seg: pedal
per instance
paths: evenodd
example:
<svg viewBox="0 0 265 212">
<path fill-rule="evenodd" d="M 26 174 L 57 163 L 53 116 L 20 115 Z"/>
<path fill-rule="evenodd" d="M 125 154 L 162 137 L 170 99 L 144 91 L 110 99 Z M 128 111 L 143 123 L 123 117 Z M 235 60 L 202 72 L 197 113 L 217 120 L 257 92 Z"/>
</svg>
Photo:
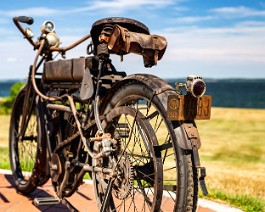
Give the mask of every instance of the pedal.
<svg viewBox="0 0 265 212">
<path fill-rule="evenodd" d="M 40 198 L 34 198 L 34 201 L 33 202 L 35 206 L 51 205 L 53 205 L 60 204 L 61 202 L 61 200 L 59 198 L 55 197 L 44 197 Z"/>
<path fill-rule="evenodd" d="M 199 173 L 199 180 L 201 189 L 203 194 L 206 196 L 208 195 L 208 192 L 205 181 L 206 173 L 206 168 L 204 167 L 200 167 L 199 169 L 198 167 Z"/>
</svg>

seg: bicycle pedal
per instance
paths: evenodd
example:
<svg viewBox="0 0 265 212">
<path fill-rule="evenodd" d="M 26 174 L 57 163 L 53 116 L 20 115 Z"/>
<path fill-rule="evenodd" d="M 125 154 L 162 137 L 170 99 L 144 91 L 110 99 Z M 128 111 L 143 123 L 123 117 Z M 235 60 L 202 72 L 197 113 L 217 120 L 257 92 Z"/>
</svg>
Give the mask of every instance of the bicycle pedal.
<svg viewBox="0 0 265 212">
<path fill-rule="evenodd" d="M 62 201 L 58 198 L 54 197 L 44 197 L 40 198 L 34 198 L 34 202 L 33 200 L 35 206 L 51 205 L 54 205 L 62 203 L 60 202 Z"/>
</svg>

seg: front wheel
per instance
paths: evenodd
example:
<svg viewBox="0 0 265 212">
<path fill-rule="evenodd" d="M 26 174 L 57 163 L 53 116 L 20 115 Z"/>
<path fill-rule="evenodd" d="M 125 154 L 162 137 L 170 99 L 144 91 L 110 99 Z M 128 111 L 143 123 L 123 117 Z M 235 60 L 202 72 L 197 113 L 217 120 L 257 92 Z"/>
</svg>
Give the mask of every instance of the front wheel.
<svg viewBox="0 0 265 212">
<path fill-rule="evenodd" d="M 12 111 L 11 118 L 9 134 L 9 155 L 11 168 L 16 186 L 18 191 L 24 194 L 28 194 L 34 191 L 40 182 L 39 177 L 38 167 L 38 163 L 40 163 L 38 159 L 40 152 L 38 146 L 39 141 L 41 134 L 40 124 L 35 101 L 35 98 L 31 97 L 27 103 L 28 105 L 24 108 L 24 101 L 26 94 L 26 90 L 24 87 L 19 93 L 14 103 Z M 22 122 L 23 110 L 27 111 L 24 119 Z"/>
</svg>

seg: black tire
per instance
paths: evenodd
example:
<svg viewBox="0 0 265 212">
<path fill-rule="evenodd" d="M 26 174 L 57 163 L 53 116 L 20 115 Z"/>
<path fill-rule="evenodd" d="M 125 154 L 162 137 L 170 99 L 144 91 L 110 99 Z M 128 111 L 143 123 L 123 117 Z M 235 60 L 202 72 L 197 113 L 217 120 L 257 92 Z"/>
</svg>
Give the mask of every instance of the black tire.
<svg viewBox="0 0 265 212">
<path fill-rule="evenodd" d="M 95 159 L 93 161 L 93 165 L 108 168 L 116 167 L 117 176 L 112 177 L 113 181 L 113 185 L 111 189 L 111 194 L 106 211 L 158 211 L 160 207 L 163 190 L 163 180 L 162 161 L 160 157 L 156 157 L 154 146 L 158 145 L 155 134 L 153 130 L 148 122 L 141 113 L 134 109 L 129 107 L 116 107 L 107 114 L 103 124 L 104 131 L 111 134 L 111 137 L 114 137 L 117 142 L 116 150 L 118 149 L 111 158 Z M 94 190 L 99 208 L 101 206 L 106 194 L 107 185 L 110 183 L 111 179 L 99 172 L 97 173 L 92 173 L 92 177 L 94 186 Z M 94 144 L 94 152 L 101 152 L 101 142 Z M 112 161 L 116 161 L 116 165 Z"/>
<path fill-rule="evenodd" d="M 138 82 L 131 82 L 121 87 L 113 96 L 110 100 L 108 105 L 105 111 L 111 111 L 113 108 L 124 105 L 132 107 L 140 111 L 150 123 L 155 133 L 160 146 L 163 165 L 163 188 L 164 192 L 161 204 L 160 211 L 196 211 L 198 196 L 198 183 L 197 170 L 193 163 L 192 152 L 180 148 L 178 143 L 183 142 L 188 142 L 181 122 L 172 122 L 167 120 L 166 115 L 166 110 L 162 103 L 172 91 L 165 91 L 162 97 L 158 95 L 154 95 L 154 91 L 149 87 Z"/>
<path fill-rule="evenodd" d="M 41 131 L 40 127 L 39 118 L 37 114 L 37 110 L 36 106 L 35 99 L 31 99 L 28 103 L 29 108 L 29 113 L 27 114 L 26 129 L 24 135 L 20 135 L 20 130 L 22 126 L 22 119 L 23 107 L 26 91 L 25 87 L 18 94 L 14 103 L 12 111 L 11 118 L 9 133 L 9 155 L 11 168 L 16 186 L 17 190 L 23 194 L 27 195 L 33 192 L 40 183 L 38 169 L 37 164 L 37 160 L 39 155 L 38 146 Z"/>
</svg>

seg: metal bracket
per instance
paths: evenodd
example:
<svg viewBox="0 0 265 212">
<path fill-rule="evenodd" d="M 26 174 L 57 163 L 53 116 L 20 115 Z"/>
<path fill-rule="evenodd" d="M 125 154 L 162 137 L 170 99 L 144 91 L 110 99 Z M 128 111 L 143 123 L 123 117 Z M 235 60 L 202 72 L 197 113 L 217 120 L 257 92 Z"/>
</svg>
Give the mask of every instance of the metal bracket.
<svg viewBox="0 0 265 212">
<path fill-rule="evenodd" d="M 183 126 L 187 135 L 187 137 L 191 140 L 192 144 L 192 146 L 196 146 L 198 150 L 200 148 L 201 144 L 201 143 L 198 130 L 196 126 L 192 123 L 184 123 Z"/>
<path fill-rule="evenodd" d="M 199 169 L 198 167 L 199 175 L 199 180 L 201 189 L 203 194 L 206 196 L 208 195 L 208 192 L 205 181 L 206 173 L 206 168 L 204 167 L 200 167 Z"/>
<path fill-rule="evenodd" d="M 201 189 L 203 194 L 207 197 L 208 193 L 205 181 L 206 173 L 206 169 L 205 167 L 201 167 L 199 154 L 198 149 L 200 148 L 201 144 L 198 131 L 196 127 L 193 123 L 184 123 L 183 125 L 186 132 L 187 136 L 190 140 L 192 145 L 193 157 L 194 163 L 198 171 L 199 180 Z"/>
</svg>

